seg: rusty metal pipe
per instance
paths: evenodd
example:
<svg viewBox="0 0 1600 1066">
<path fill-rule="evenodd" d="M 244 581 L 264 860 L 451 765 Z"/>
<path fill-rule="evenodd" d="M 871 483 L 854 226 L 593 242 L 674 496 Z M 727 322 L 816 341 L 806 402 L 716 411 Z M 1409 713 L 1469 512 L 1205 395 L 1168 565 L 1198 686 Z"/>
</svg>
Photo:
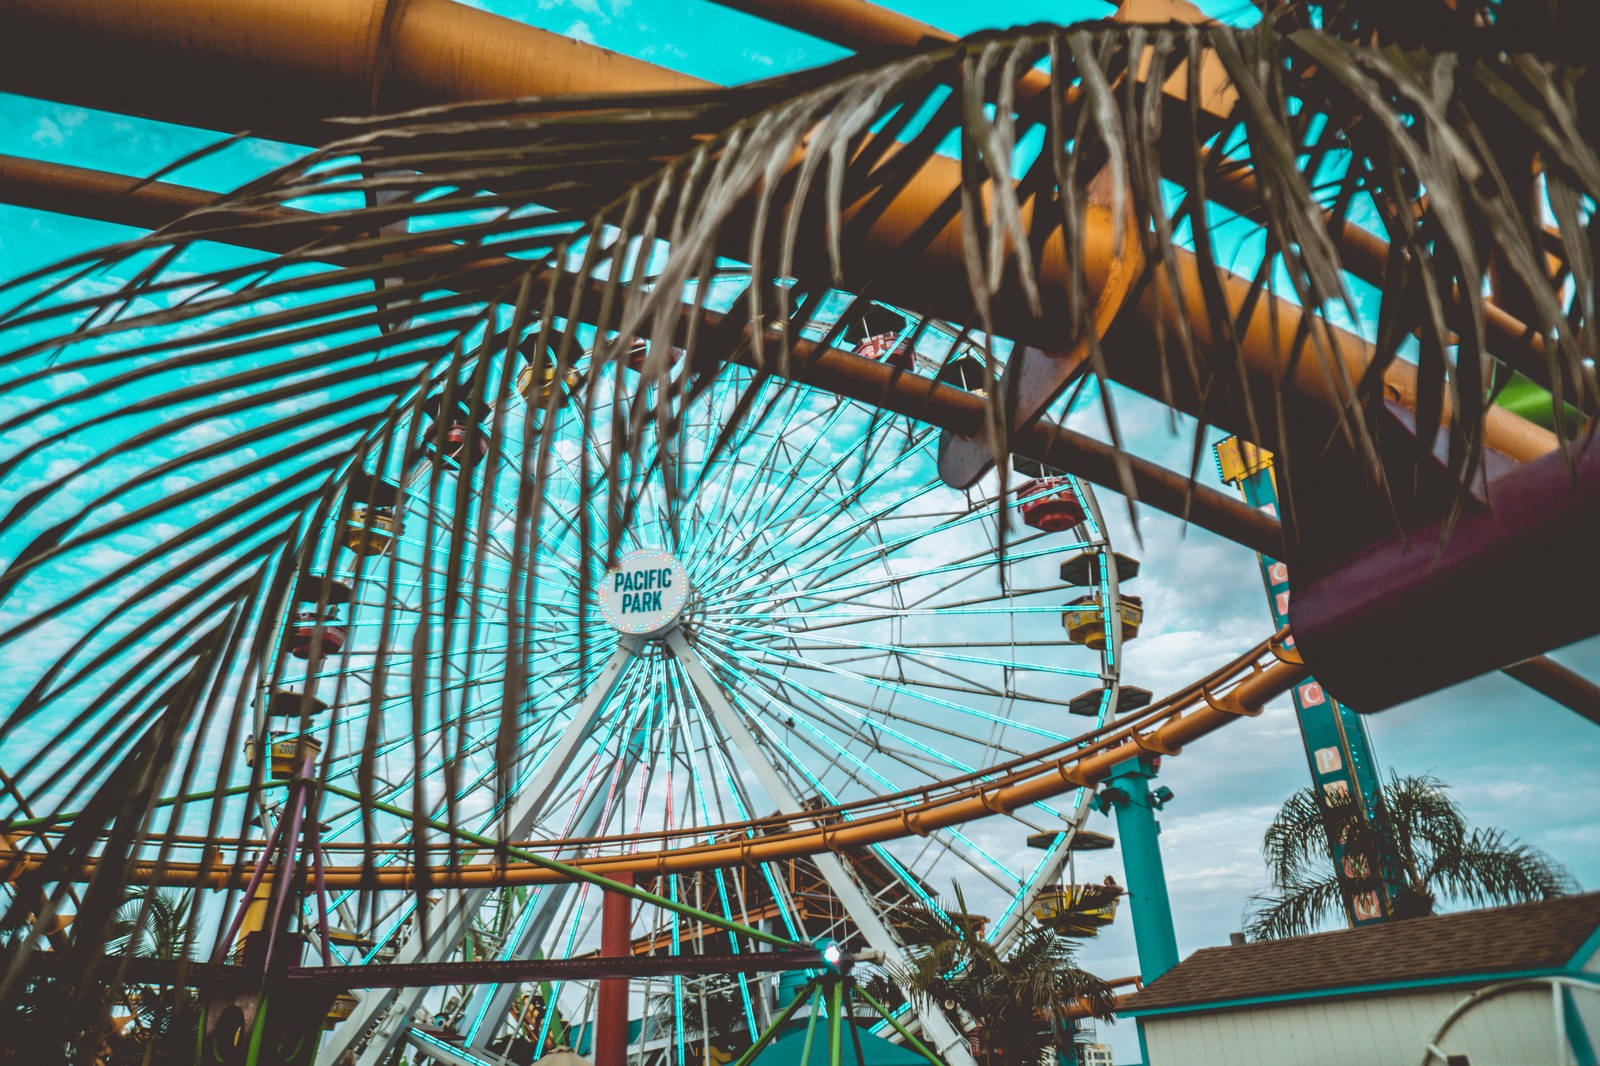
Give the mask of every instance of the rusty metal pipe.
<svg viewBox="0 0 1600 1066">
<path fill-rule="evenodd" d="M 706 88 L 705 81 L 446 0 L 0 0 L 0 89 L 114 112 L 307 144 L 324 143 L 336 133 L 324 120 L 337 115 L 364 115 L 445 102 L 629 91 L 648 92 Z"/>
<path fill-rule="evenodd" d="M 926 40 L 948 41 L 956 39 L 953 34 L 911 17 L 864 0 L 712 0 L 718 4 L 853 50 L 861 50 L 878 47 L 910 47 Z"/>
<path fill-rule="evenodd" d="M 705 87 L 703 82 L 444 0 L 150 0 L 129 6 L 89 0 L 0 0 L 8 32 L 0 35 L 0 89 L 180 121 L 282 136 L 316 134 L 327 116 L 426 104 L 526 95 L 606 91 L 656 91 Z M 959 189 L 959 168 L 953 160 L 933 156 L 845 257 L 847 288 L 872 282 L 884 298 L 912 307 L 938 306 L 945 317 L 963 321 L 971 310 L 960 223 L 956 218 L 919 250 L 914 243 L 919 228 Z M 1037 321 L 1016 293 L 1003 293 L 994 308 L 1002 334 L 1060 349 L 1069 315 L 1063 243 L 1058 229 L 1044 246 L 1039 280 L 1052 313 Z M 1117 225 L 1107 211 L 1091 208 L 1086 233 L 1083 283 L 1090 294 L 1104 293 L 1117 274 L 1134 269 L 1114 256 Z M 1504 412 L 1512 421 L 1491 414 L 1488 444 L 1504 454 L 1526 459 L 1553 449 L 1555 438 L 1529 441 L 1541 431 Z M 1147 342 L 1112 352 L 1111 376 L 1159 397 L 1162 376 Z M 1283 336 L 1253 332 L 1242 356 L 1264 389 L 1276 390 L 1283 375 Z M 1326 420 L 1341 399 L 1322 387 L 1320 367 L 1286 382 L 1312 414 Z M 1193 265 L 1183 272 L 1183 290 L 1161 310 L 1185 313 L 1203 336 L 1206 312 Z M 1225 430 L 1250 433 L 1253 428 L 1239 409 L 1205 413 Z M 1363 368 L 1371 348 L 1349 335 L 1341 354 L 1354 371 Z M 1414 381 L 1397 380 L 1395 392 L 1414 395 Z M 1280 317 L 1295 310 L 1279 299 Z"/>
<path fill-rule="evenodd" d="M 1020 454 L 1120 492 L 1124 462 L 1138 500 L 1270 556 L 1282 552 L 1279 522 L 1212 488 L 1194 484 L 1181 475 L 1138 457 L 1120 457 L 1111 445 L 1045 420 L 1015 435 L 1012 447 Z M 186 214 L 214 204 L 214 193 L 162 182 L 141 183 L 126 176 L 0 155 L 0 201 L 149 229 L 176 224 Z M 794 380 L 887 409 L 969 437 L 983 431 L 986 403 L 980 396 L 896 370 L 888 365 L 802 340 L 797 342 L 789 374 Z M 216 234 L 242 246 L 273 252 L 302 248 L 317 225 L 315 213 L 282 209 L 239 217 L 252 225 Z M 704 310 L 701 329 L 704 336 L 720 327 L 723 315 Z M 507 270 L 527 269 L 525 264 L 500 261 Z"/>
<path fill-rule="evenodd" d="M 1354 333 L 1332 326 L 1315 332 L 1327 346 L 1321 353 L 1310 341 L 1297 361 L 1292 358 L 1292 345 L 1306 316 L 1302 308 L 1283 299 L 1261 299 L 1240 331 L 1241 356 L 1257 386 L 1256 409 L 1268 423 L 1273 393 L 1284 390 L 1326 413 L 1357 406 L 1352 384 L 1359 382 L 1376 354 L 1374 346 Z M 1144 290 L 1124 320 L 1144 325 L 1160 318 L 1169 332 L 1192 328 L 1202 348 L 1216 349 L 1197 257 L 1181 248 L 1177 253 L 1178 287 L 1175 291 L 1163 274 Z M 1492 406 L 1485 413 L 1484 440 L 1491 449 L 1519 462 L 1530 462 L 1557 449 L 1555 434 L 1503 408 Z M 1120 349 L 1111 363 L 1113 377 L 1153 396 L 1161 395 L 1161 370 L 1153 359 L 1140 360 L 1137 344 Z M 1386 397 L 1413 411 L 1417 408 L 1417 371 L 1415 365 L 1397 361 L 1386 369 L 1383 380 Z M 1225 272 L 1220 279 L 1226 304 L 1235 320 L 1251 295 L 1251 281 Z M 1238 432 L 1242 431 L 1226 424 L 1241 417 L 1237 411 L 1217 423 Z M 1443 415 L 1448 422 L 1452 408 L 1447 395 Z M 1342 381 L 1334 376 L 1335 369 L 1344 371 Z"/>
<path fill-rule="evenodd" d="M 865 0 L 712 0 L 718 4 L 759 17 L 855 51 L 881 47 L 910 47 L 929 40 L 954 41 L 953 34 Z M 1388 242 L 1347 220 L 1323 212 L 1330 232 L 1352 274 L 1374 285 L 1383 285 L 1389 251 Z M 1544 356 L 1543 340 L 1491 299 L 1482 301 L 1487 332 L 1498 347 L 1514 354 L 1519 369 L 1532 370 L 1537 381 Z M 1245 215 L 1260 210 L 1261 200 L 1255 177 L 1246 163 L 1220 167 L 1209 179 L 1208 197 Z M 1112 17 L 1117 21 L 1205 21 L 1198 12 L 1163 4 L 1126 4 Z M 1163 175 L 1182 184 L 1191 180 L 1194 163 L 1187 143 L 1175 140 L 1162 146 Z M 1169 86 L 1172 103 L 1184 110 L 1173 115 L 1175 129 L 1187 122 L 1187 104 L 1182 101 L 1180 84 L 1175 72 Z M 1024 76 L 1024 96 L 1049 88 L 1048 74 L 1032 70 Z M 1202 159 L 1212 150 L 1202 149 Z"/>
<path fill-rule="evenodd" d="M 1527 686 L 1570 709 L 1595 725 L 1600 726 L 1600 686 L 1562 665 L 1543 655 L 1504 668 L 1503 672 Z"/>
</svg>

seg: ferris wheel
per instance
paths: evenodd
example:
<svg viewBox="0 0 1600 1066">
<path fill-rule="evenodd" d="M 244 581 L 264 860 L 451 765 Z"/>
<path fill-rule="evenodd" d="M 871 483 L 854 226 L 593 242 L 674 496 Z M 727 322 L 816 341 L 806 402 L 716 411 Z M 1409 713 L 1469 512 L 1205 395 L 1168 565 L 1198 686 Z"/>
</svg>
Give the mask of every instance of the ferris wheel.
<svg viewBox="0 0 1600 1066">
<path fill-rule="evenodd" d="M 849 815 L 850 804 L 927 789 L 1075 736 L 1138 704 L 1141 691 L 1119 687 L 1120 640 L 1137 632 L 1138 600 L 1118 593 L 1118 565 L 1089 487 L 1041 468 L 958 492 L 937 479 L 935 429 L 731 365 L 684 410 L 672 457 L 636 471 L 633 507 L 612 509 L 600 486 L 626 427 L 610 416 L 610 399 L 640 385 L 631 364 L 579 361 L 566 376 L 523 370 L 507 398 L 524 416 L 495 418 L 491 448 L 487 401 L 434 397 L 418 409 L 412 449 L 385 468 L 358 471 L 325 534 L 327 566 L 299 576 L 250 754 L 270 752 L 269 774 L 289 775 L 308 758 L 346 804 L 324 803 L 322 841 L 330 854 L 378 838 L 397 845 L 381 862 L 405 863 L 421 822 L 444 818 L 561 858 L 684 846 Z M 1089 808 L 1079 796 L 1016 811 L 1002 841 L 953 826 L 849 856 L 828 854 L 755 868 L 658 878 L 655 892 L 799 939 L 847 940 L 891 963 L 901 955 L 896 908 L 947 905 L 940 889 L 956 882 L 970 899 L 996 901 L 984 934 L 1001 942 L 1018 931 L 1040 890 L 1058 874 Z M 399 891 L 335 894 L 329 949 L 344 962 L 563 957 L 594 949 L 601 893 L 566 885 L 453 891 L 429 902 Z M 376 1064 L 403 1038 L 448 1059 L 448 1045 L 483 1050 L 517 1037 L 543 1051 L 570 1037 L 593 1011 L 591 988 L 487 986 L 457 996 L 376 990 L 346 1008 L 325 1060 L 353 1051 Z M 980 388 L 978 356 L 935 329 L 899 340 L 879 309 L 855 331 L 858 353 Z M 634 952 L 698 952 L 717 931 L 635 916 Z M 514 492 L 542 493 L 536 528 L 518 524 Z M 753 1033 L 763 996 L 742 976 L 737 989 Z M 705 989 L 678 977 L 654 992 L 680 1004 Z M 923 1032 L 954 1036 L 943 1016 L 926 1011 Z M 510 562 L 517 551 L 539 555 L 531 577 Z M 1001 566 L 997 514 L 1014 523 Z M 635 347 L 633 363 L 682 357 Z M 543 450 L 532 465 L 531 430 L 542 427 Z"/>
</svg>

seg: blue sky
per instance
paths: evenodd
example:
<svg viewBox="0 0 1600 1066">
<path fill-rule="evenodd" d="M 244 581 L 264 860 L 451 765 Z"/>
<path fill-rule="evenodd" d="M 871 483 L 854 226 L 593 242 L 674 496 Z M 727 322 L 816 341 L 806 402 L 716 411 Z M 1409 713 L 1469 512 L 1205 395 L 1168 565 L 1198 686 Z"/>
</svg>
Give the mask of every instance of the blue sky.
<svg viewBox="0 0 1600 1066">
<path fill-rule="evenodd" d="M 1475 822 L 1501 827 L 1553 854 L 1589 889 L 1600 886 L 1600 729 L 1499 675 L 1464 684 L 1372 718 L 1369 727 L 1384 771 L 1436 775 L 1454 786 L 1457 798 Z M 1304 757 L 1287 701 L 1279 701 L 1258 719 L 1242 721 L 1167 762 L 1162 779 L 1178 795 L 1163 817 L 1163 844 L 1182 951 L 1226 942 L 1249 895 L 1266 888 L 1258 842 L 1278 802 L 1307 781 Z M 1265 636 L 1270 621 L 1254 560 L 1247 551 L 1159 514 L 1143 512 L 1136 539 L 1120 500 L 1105 492 L 1101 497 L 1121 550 L 1141 558 L 1145 570 L 1130 589 L 1145 598 L 1146 629 L 1128 649 L 1125 680 L 1163 694 L 1234 656 Z M 732 84 L 835 59 L 841 50 L 706 2 L 647 3 L 635 0 L 473 0 L 476 6 L 713 80 Z M 0 152 L 142 175 L 217 137 L 213 134 L 0 95 Z M 0 275 L 7 276 L 126 235 L 116 227 L 0 206 Z M 1139 397 L 1118 394 L 1119 413 L 1137 451 L 1181 469 L 1188 461 L 1192 426 Z M 297 154 L 287 146 L 247 141 L 173 179 L 208 188 L 225 189 Z M 902 1 L 899 7 L 922 20 L 959 33 L 983 28 L 992 8 L 953 0 Z M 1125 920 L 1084 950 L 1084 963 L 1108 977 L 1136 972 L 1131 933 Z M 1094 1 L 1029 0 L 1004 5 L 1005 23 L 1097 16 L 1107 8 Z M 1600 640 L 1558 651 L 1554 657 L 1592 678 L 1600 677 Z M 1121 868 L 1103 852 L 1080 863 L 1079 873 L 1093 880 Z M 1132 1057 L 1129 1035 L 1120 1029 L 1115 1036 L 1121 1060 Z M 1528 581 L 1559 582 L 1529 559 Z M 1517 625 L 1486 606 L 1483 625 Z M 979 841 L 997 830 L 987 822 L 971 829 Z M 1109 832 L 1109 823 L 1097 816 L 1090 827 Z M 1083 415 L 1079 426 L 1095 429 L 1094 416 Z"/>
</svg>

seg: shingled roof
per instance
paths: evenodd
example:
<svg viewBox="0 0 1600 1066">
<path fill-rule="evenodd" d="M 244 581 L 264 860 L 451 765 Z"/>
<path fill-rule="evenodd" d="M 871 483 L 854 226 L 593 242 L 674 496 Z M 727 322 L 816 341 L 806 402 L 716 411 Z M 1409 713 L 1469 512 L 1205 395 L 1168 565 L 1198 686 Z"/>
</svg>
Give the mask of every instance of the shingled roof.
<svg viewBox="0 0 1600 1066">
<path fill-rule="evenodd" d="M 1242 1000 L 1267 999 L 1289 994 L 1397 983 L 1428 984 L 1431 980 L 1562 969 L 1567 966 L 1600 925 L 1600 892 L 1559 899 L 1444 915 L 1286 939 L 1199 950 L 1130 999 L 1123 1010 L 1130 1013 Z"/>
</svg>

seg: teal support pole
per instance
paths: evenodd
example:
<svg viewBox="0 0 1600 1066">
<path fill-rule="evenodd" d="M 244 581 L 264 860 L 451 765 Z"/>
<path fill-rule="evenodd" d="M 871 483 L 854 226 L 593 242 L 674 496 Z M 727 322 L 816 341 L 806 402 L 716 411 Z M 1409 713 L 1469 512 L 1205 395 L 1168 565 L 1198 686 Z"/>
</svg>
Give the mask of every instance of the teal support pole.
<svg viewBox="0 0 1600 1066">
<path fill-rule="evenodd" d="M 1147 985 L 1179 962 L 1177 943 L 1158 838 L 1159 828 L 1154 812 L 1163 801 L 1152 796 L 1148 782 L 1157 775 L 1157 762 L 1146 754 L 1119 764 L 1112 772 L 1096 800 L 1102 811 L 1114 807 L 1142 980 Z"/>
</svg>

